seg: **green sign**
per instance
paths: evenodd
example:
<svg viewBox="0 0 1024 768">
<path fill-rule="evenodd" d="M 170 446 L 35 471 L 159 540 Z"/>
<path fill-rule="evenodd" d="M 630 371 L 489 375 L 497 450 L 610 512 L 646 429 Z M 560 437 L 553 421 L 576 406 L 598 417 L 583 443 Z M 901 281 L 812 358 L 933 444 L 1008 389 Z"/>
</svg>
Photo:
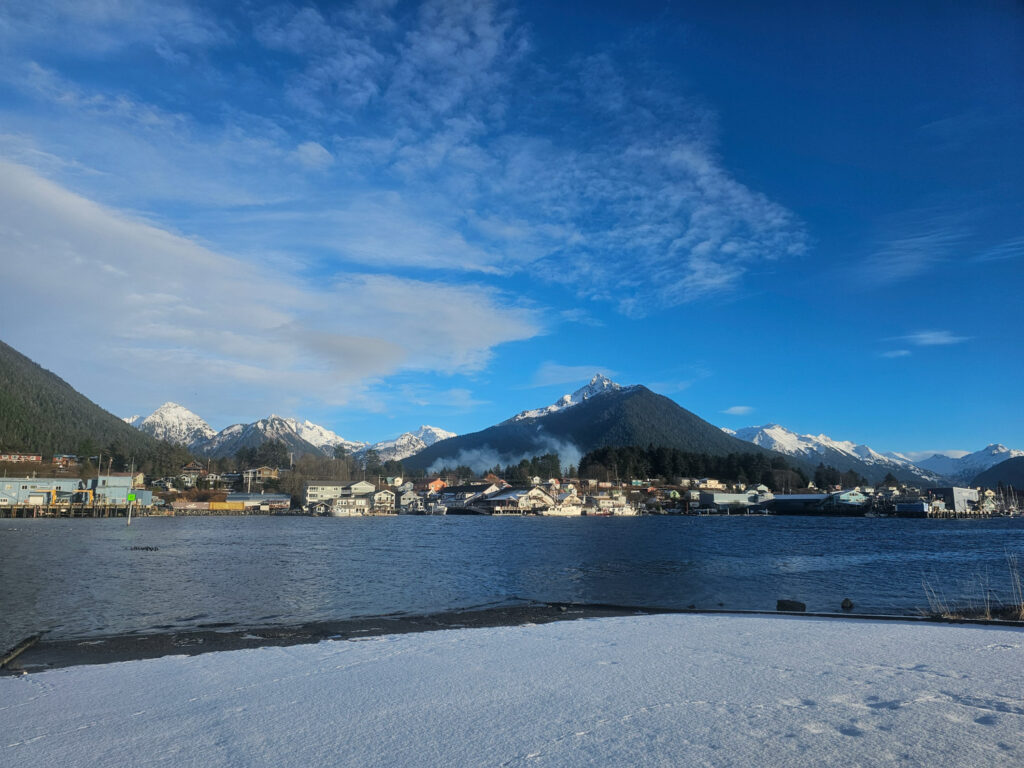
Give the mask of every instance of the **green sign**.
<svg viewBox="0 0 1024 768">
<path fill-rule="evenodd" d="M 136 494 L 132 493 L 131 493 L 127 495 L 127 500 L 130 501 L 135 501 L 136 499 Z"/>
</svg>

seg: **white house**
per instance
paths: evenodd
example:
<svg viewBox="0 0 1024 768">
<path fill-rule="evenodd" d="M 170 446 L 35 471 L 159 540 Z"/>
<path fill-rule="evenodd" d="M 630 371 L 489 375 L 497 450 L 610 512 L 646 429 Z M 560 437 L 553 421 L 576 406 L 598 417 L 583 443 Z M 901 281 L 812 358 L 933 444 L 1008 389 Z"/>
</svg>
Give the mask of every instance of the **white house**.
<svg viewBox="0 0 1024 768">
<path fill-rule="evenodd" d="M 395 496 L 394 492 L 388 489 L 383 489 L 373 494 L 373 507 L 375 511 L 382 512 L 394 512 L 395 508 Z"/>
</svg>

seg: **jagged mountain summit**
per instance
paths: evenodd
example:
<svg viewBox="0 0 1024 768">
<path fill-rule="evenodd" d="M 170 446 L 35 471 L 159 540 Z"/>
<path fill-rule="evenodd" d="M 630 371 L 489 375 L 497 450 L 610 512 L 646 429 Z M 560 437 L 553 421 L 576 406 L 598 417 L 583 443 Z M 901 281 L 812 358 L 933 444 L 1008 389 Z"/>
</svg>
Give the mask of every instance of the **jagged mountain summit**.
<svg viewBox="0 0 1024 768">
<path fill-rule="evenodd" d="M 1024 456 L 1024 451 L 1009 448 L 1004 445 L 996 443 L 989 445 L 982 449 L 958 458 L 949 457 L 942 454 L 934 454 L 928 458 L 920 461 L 916 464 L 925 469 L 963 483 L 970 483 L 975 476 L 1009 459 Z"/>
<path fill-rule="evenodd" d="M 302 431 L 314 439 L 321 439 L 325 437 L 315 425 L 311 425 L 315 429 L 308 429 L 295 419 L 285 418 L 273 414 L 268 417 L 249 424 L 234 424 L 217 433 L 204 443 L 194 447 L 198 452 L 214 457 L 225 457 L 233 455 L 243 448 L 257 448 L 265 442 L 274 441 L 283 443 L 290 453 L 297 455 L 310 454 L 324 455 L 333 452 L 333 446 L 326 443 L 319 445 L 312 443 L 303 436 Z"/>
<path fill-rule="evenodd" d="M 777 424 L 772 423 L 760 426 L 753 426 L 734 431 L 724 430 L 740 439 L 786 455 L 832 466 L 843 471 L 855 471 L 873 482 L 878 482 L 890 472 L 901 481 L 934 484 L 941 481 L 940 474 L 921 467 L 899 454 L 892 453 L 882 454 L 865 445 L 846 441 L 835 440 L 826 435 L 799 434 Z"/>
<path fill-rule="evenodd" d="M 330 430 L 306 420 L 301 422 L 295 419 L 283 418 L 282 421 L 292 428 L 299 437 L 327 454 L 332 454 L 334 449 L 340 446 L 350 453 L 356 452 L 366 447 L 366 443 L 345 439 Z"/>
<path fill-rule="evenodd" d="M 166 402 L 144 419 L 137 416 L 124 419 L 129 424 L 157 439 L 164 440 L 173 444 L 191 448 L 204 443 L 217 434 L 201 417 L 185 407 L 173 402 Z"/>
<path fill-rule="evenodd" d="M 598 372 L 588 383 L 574 392 L 563 396 L 556 402 L 543 408 L 531 409 L 523 411 L 502 423 L 509 423 L 526 419 L 531 419 L 549 415 L 584 402 L 596 396 L 629 388 L 625 388 Z"/>
<path fill-rule="evenodd" d="M 371 449 L 376 451 L 381 461 L 401 461 L 443 440 L 456 437 L 456 433 L 427 425 L 423 425 L 413 432 L 407 432 L 392 440 L 383 441 L 366 446 L 356 455 L 362 457 Z"/>
</svg>

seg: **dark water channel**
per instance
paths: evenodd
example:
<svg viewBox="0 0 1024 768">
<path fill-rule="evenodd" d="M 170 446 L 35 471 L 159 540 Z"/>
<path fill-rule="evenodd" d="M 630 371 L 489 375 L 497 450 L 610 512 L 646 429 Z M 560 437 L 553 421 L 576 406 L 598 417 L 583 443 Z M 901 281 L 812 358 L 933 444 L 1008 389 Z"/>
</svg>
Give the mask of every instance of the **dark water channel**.
<svg viewBox="0 0 1024 768">
<path fill-rule="evenodd" d="M 211 625 L 268 626 L 397 613 L 417 614 L 522 601 L 570 601 L 662 607 L 773 609 L 778 598 L 799 598 L 812 611 L 836 611 L 847 596 L 862 613 L 915 614 L 928 607 L 923 581 L 951 603 L 980 602 L 986 590 L 998 599 L 1010 599 L 1007 552 L 1024 557 L 1024 520 L 1007 518 L 977 521 L 768 517 L 664 518 L 522 518 L 392 517 L 388 518 L 216 517 L 208 518 L 138 518 L 127 528 L 123 520 L 0 520 L 0 649 L 33 632 L 44 630 L 53 638 L 191 629 Z"/>
</svg>

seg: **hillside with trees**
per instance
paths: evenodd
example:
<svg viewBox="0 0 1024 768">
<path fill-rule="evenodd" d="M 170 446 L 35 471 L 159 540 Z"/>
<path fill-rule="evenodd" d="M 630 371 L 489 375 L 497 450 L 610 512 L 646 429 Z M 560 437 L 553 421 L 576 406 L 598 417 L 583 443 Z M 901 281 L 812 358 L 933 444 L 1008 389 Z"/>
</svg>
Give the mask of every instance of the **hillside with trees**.
<svg viewBox="0 0 1024 768">
<path fill-rule="evenodd" d="M 579 462 L 579 477 L 603 480 L 625 480 L 643 478 L 659 478 L 666 479 L 711 477 L 724 482 L 748 484 L 761 483 L 778 492 L 807 486 L 808 477 L 800 468 L 793 466 L 783 456 L 752 452 L 717 455 L 701 452 L 690 452 L 664 446 L 651 445 L 645 448 L 637 446 L 605 447 L 586 453 Z"/>
<path fill-rule="evenodd" d="M 37 453 L 49 458 L 56 454 L 73 454 L 86 458 L 104 454 L 104 469 L 112 458 L 114 470 L 125 470 L 134 460 L 135 466 L 148 474 L 163 474 L 176 470 L 191 459 L 188 451 L 153 438 L 132 427 L 88 399 L 55 374 L 41 367 L 5 343 L 0 342 L 0 448 L 5 452 Z"/>
</svg>

